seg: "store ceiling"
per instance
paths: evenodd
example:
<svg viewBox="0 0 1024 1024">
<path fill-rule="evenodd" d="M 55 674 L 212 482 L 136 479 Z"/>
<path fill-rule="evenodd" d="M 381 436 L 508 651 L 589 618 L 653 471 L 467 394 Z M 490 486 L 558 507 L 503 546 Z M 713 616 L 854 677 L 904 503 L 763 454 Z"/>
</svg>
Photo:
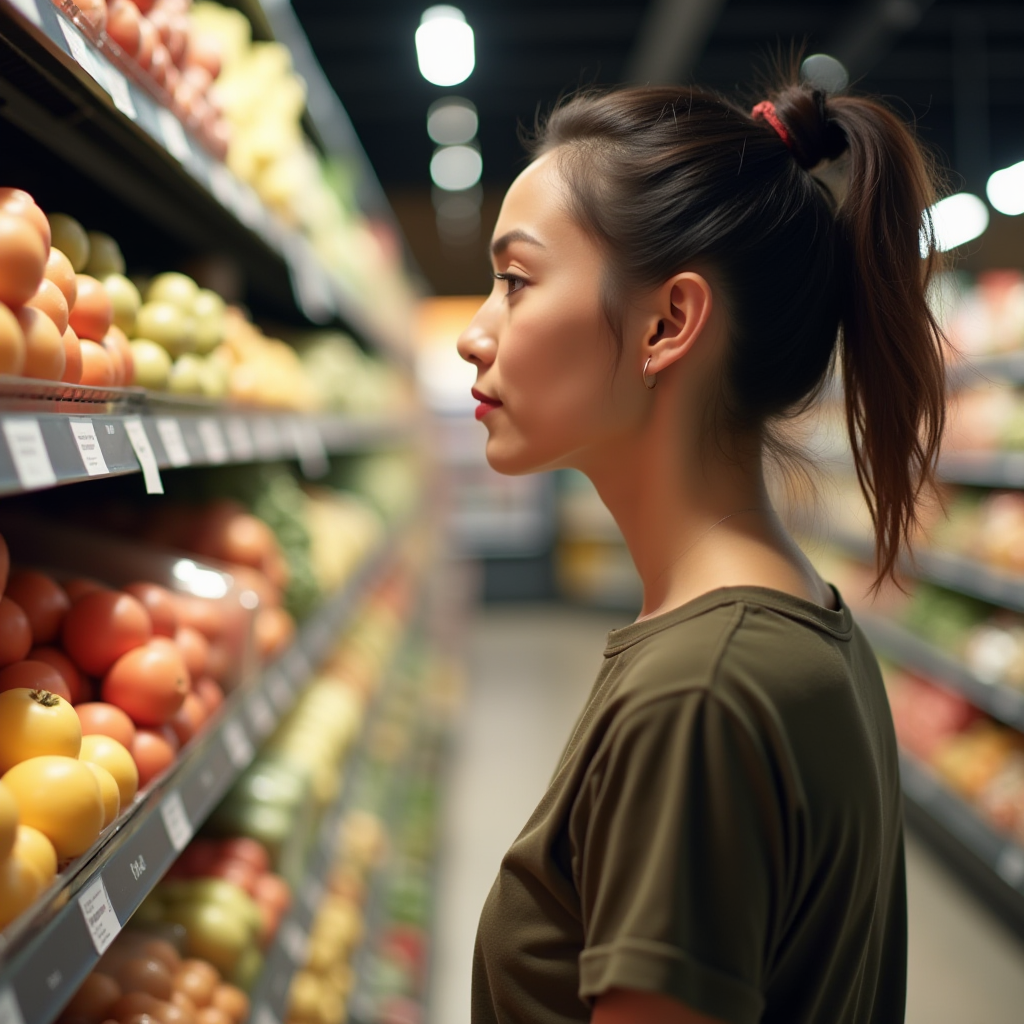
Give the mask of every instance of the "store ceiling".
<svg viewBox="0 0 1024 1024">
<path fill-rule="evenodd" d="M 808 53 L 824 50 L 844 59 L 862 90 L 883 95 L 917 125 L 921 136 L 954 173 L 953 185 L 981 192 L 990 172 L 1024 157 L 1024 3 L 951 0 L 608 0 L 520 0 L 505 5 L 486 0 L 456 0 L 476 33 L 477 68 L 465 83 L 448 90 L 429 85 L 418 73 L 413 36 L 428 0 L 292 0 L 320 61 L 344 104 L 384 186 L 400 209 L 415 192 L 429 202 L 428 164 L 434 148 L 426 133 L 426 110 L 432 101 L 448 93 L 468 97 L 479 109 L 485 188 L 499 194 L 524 164 L 517 133 L 565 92 L 583 84 L 611 84 L 629 80 L 694 81 L 727 91 L 750 93 L 773 54 L 804 44 Z"/>
</svg>

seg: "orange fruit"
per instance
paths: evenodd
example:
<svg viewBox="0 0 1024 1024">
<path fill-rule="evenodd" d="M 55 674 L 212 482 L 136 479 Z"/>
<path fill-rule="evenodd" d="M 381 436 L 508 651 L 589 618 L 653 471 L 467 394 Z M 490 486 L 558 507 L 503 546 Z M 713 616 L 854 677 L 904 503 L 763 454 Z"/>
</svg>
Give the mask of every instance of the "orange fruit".
<svg viewBox="0 0 1024 1024">
<path fill-rule="evenodd" d="M 184 659 L 175 644 L 166 638 L 157 637 L 121 656 L 110 668 L 103 681 L 101 695 L 103 700 L 124 710 L 136 724 L 154 727 L 167 723 L 180 708 L 191 686 L 191 679 Z"/>
<path fill-rule="evenodd" d="M 37 308 L 46 314 L 54 323 L 62 335 L 69 325 L 69 309 L 67 301 L 62 291 L 54 282 L 44 277 L 35 295 L 26 304 Z"/>
<path fill-rule="evenodd" d="M 80 669 L 89 675 L 102 676 L 123 655 L 148 641 L 152 635 L 152 625 L 148 614 L 140 602 L 130 595 L 119 591 L 100 590 L 83 597 L 73 604 L 62 625 L 61 638 L 64 649 Z"/>
<path fill-rule="evenodd" d="M 72 328 L 68 326 L 62 337 L 65 350 L 65 370 L 61 380 L 66 383 L 77 384 L 81 382 L 83 370 L 81 343 Z"/>
<path fill-rule="evenodd" d="M 112 324 L 113 318 L 113 308 L 109 297 L 101 282 L 87 274 L 78 274 L 76 278 L 77 288 L 77 297 L 74 305 L 70 311 L 70 324 L 80 338 L 101 342 Z"/>
<path fill-rule="evenodd" d="M 22 371 L 22 375 L 35 379 L 60 381 L 67 365 L 62 331 L 58 329 L 58 325 L 43 311 L 31 305 L 25 305 L 16 314 L 25 339 L 25 359 Z"/>
<path fill-rule="evenodd" d="M 35 225 L 28 219 L 0 210 L 0 301 L 11 307 L 21 306 L 35 294 L 43 278 L 47 256 L 47 249 Z"/>
<path fill-rule="evenodd" d="M 46 645 L 57 638 L 64 616 L 72 605 L 66 593 L 54 579 L 38 571 L 19 569 L 10 574 L 6 594 L 20 606 L 27 616 L 32 630 L 33 643 Z"/>
</svg>

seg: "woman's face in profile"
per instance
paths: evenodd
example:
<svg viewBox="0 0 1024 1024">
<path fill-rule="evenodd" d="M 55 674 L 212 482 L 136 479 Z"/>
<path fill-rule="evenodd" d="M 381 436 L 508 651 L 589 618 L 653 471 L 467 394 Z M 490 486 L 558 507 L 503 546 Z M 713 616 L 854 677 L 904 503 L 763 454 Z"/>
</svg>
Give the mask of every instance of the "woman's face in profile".
<svg viewBox="0 0 1024 1024">
<path fill-rule="evenodd" d="M 621 360 L 601 302 L 605 260 L 598 246 L 568 214 L 565 187 L 558 168 L 557 150 L 541 156 L 520 175 L 507 192 L 492 238 L 493 290 L 458 342 L 460 355 L 477 366 L 476 396 L 483 401 L 477 412 L 488 429 L 487 459 L 495 470 L 511 475 L 569 466 L 583 468 L 599 448 L 623 435 L 650 404 L 635 353 L 627 341 Z"/>
</svg>

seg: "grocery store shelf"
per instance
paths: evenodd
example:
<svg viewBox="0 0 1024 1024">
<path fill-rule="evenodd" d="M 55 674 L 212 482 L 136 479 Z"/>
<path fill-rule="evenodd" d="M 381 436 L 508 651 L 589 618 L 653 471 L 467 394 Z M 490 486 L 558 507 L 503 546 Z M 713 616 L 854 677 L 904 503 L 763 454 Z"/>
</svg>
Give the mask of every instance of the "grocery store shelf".
<svg viewBox="0 0 1024 1024">
<path fill-rule="evenodd" d="M 1017 451 L 1005 452 L 973 452 L 965 451 L 941 456 L 938 465 L 939 478 L 947 482 L 981 487 L 1024 488 L 1024 452 Z"/>
<path fill-rule="evenodd" d="M 1002 685 L 985 683 L 962 664 L 937 649 L 896 622 L 869 614 L 858 614 L 857 619 L 878 652 L 907 668 L 915 669 L 927 675 L 929 679 L 958 692 L 975 706 L 1012 728 L 1024 731 L 1024 693 Z"/>
<path fill-rule="evenodd" d="M 101 477 L 145 472 L 150 452 L 157 471 L 197 465 L 216 466 L 279 459 L 296 459 L 309 479 L 325 475 L 328 456 L 387 445 L 410 435 L 414 423 L 408 418 L 302 414 L 227 405 L 211 401 L 179 399 L 137 389 L 100 389 L 0 377 L 0 495 L 18 493 Z"/>
<path fill-rule="evenodd" d="M 900 764 L 907 822 L 940 853 L 957 867 L 961 876 L 981 895 L 995 912 L 1019 932 L 1024 934 L 1024 848 L 983 821 L 973 808 L 953 792 L 917 759 L 901 750 Z"/>
<path fill-rule="evenodd" d="M 232 693 L 219 720 L 157 786 L 144 795 L 114 833 L 105 837 L 81 860 L 74 873 L 61 876 L 41 903 L 39 911 L 12 925 L 0 939 L 0 1013 L 4 1024 L 50 1024 L 119 931 L 177 857 L 195 831 L 254 757 L 257 746 L 275 729 L 330 648 L 342 626 L 393 555 L 396 540 L 392 535 L 369 557 L 356 575 L 303 625 L 294 644 L 252 684 Z"/>
<path fill-rule="evenodd" d="M 216 159 L 162 101 L 161 89 L 108 39 L 95 36 L 72 2 L 62 0 L 60 9 L 48 0 L 0 0 L 0 117 L 195 252 L 229 252 L 245 273 L 251 304 L 279 316 L 322 324 L 338 319 L 362 340 L 397 355 L 402 346 L 378 328 L 355 287 L 325 270 L 307 239 L 272 215 L 253 190 Z M 6 173 L 17 178 L 19 147 L 13 138 L 4 147 Z M 32 160 L 24 171 L 46 188 Z"/>
</svg>

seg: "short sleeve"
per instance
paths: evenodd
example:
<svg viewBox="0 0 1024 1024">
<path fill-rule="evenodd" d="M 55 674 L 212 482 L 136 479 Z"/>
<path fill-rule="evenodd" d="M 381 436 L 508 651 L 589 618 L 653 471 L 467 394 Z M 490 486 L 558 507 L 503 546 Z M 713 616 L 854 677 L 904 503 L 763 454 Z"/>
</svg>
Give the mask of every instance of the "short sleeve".
<svg viewBox="0 0 1024 1024">
<path fill-rule="evenodd" d="M 753 1024 L 762 1017 L 764 966 L 772 940 L 776 903 L 784 887 L 782 812 L 767 754 L 746 720 L 731 704 L 705 689 L 666 697 L 638 708 L 613 724 L 592 763 L 573 812 L 570 831 L 584 923 L 585 947 L 580 959 L 580 996 L 589 1002 L 612 987 L 668 994 L 696 1010 L 735 1024 Z"/>
</svg>

